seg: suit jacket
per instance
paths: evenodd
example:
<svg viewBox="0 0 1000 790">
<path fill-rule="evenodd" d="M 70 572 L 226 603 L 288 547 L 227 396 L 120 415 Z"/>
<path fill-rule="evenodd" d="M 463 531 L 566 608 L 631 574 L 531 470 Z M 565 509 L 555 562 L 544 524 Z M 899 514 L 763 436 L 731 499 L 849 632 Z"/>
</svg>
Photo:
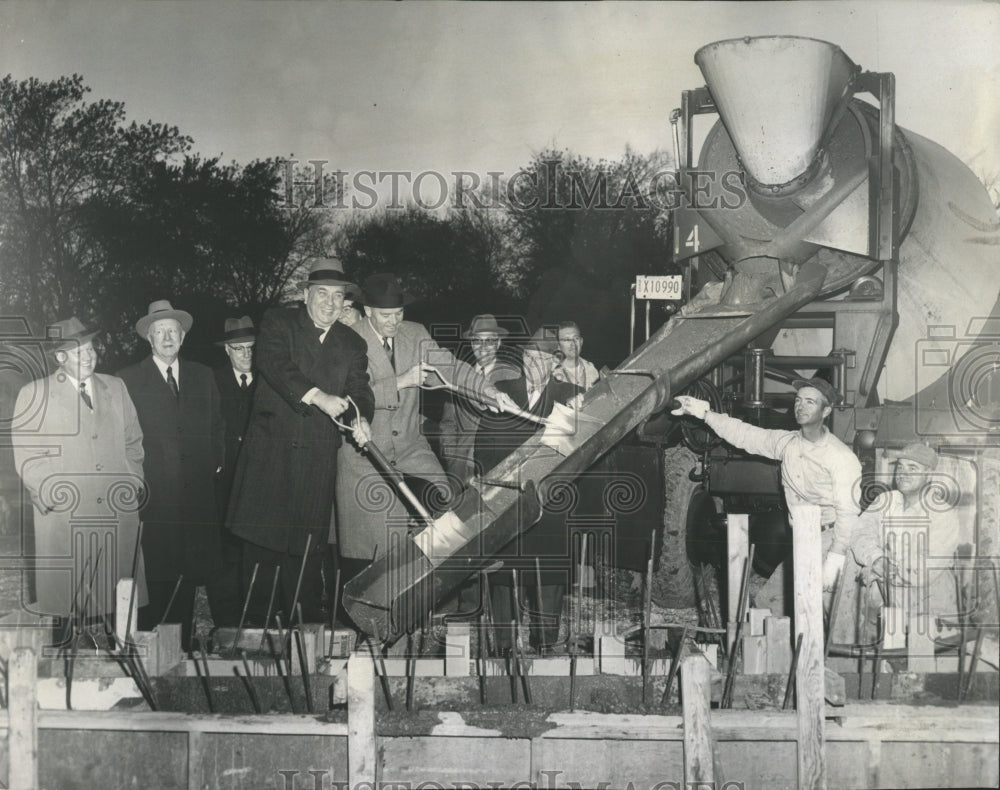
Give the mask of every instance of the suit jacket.
<svg viewBox="0 0 1000 790">
<path fill-rule="evenodd" d="M 375 401 L 368 381 L 365 343 L 354 331 L 337 322 L 330 327 L 321 345 L 318 332 L 304 306 L 293 308 L 274 308 L 265 314 L 255 346 L 259 378 L 254 397 L 250 421 L 239 456 L 226 522 L 236 535 L 273 551 L 302 554 L 309 534 L 314 546 L 327 542 L 335 491 L 337 451 L 342 441 L 340 430 L 321 409 L 302 403 L 301 398 L 312 388 L 343 397 L 350 394 L 364 417 L 371 421 Z"/>
<path fill-rule="evenodd" d="M 245 390 L 241 388 L 233 368 L 228 362 L 214 369 L 215 380 L 220 394 L 221 411 L 225 427 L 225 459 L 222 472 L 219 476 L 217 482 L 219 504 L 222 518 L 224 519 L 235 474 L 236 464 L 250 417 L 254 392 L 256 388 L 258 378 L 256 372 L 253 373 L 253 379 Z"/>
<path fill-rule="evenodd" d="M 179 396 L 175 398 L 151 356 L 120 371 L 135 405 L 142 428 L 145 454 L 144 470 L 150 498 L 141 513 L 144 522 L 143 549 L 147 558 L 147 575 L 150 580 L 172 581 L 184 573 L 185 580 L 199 583 L 210 577 L 222 564 L 215 488 L 216 472 L 224 464 L 224 431 L 218 390 L 211 369 L 198 363 L 178 359 Z"/>
<path fill-rule="evenodd" d="M 422 325 L 407 321 L 402 322 L 393 341 L 394 367 L 367 317 L 352 327 L 365 342 L 367 350 L 367 366 L 375 399 L 372 425 L 373 441 L 394 468 L 402 473 L 447 486 L 447 477 L 422 430 L 421 391 L 417 386 L 398 390 L 395 377 L 422 361 L 435 365 L 448 381 L 462 380 L 481 389 L 485 382 L 466 363 L 457 361 L 448 349 L 441 348 Z M 395 489 L 365 455 L 350 441 L 340 449 L 335 520 L 337 527 L 335 538 L 342 556 L 358 559 L 371 559 L 377 546 L 381 554 L 388 550 L 390 541 L 387 525 L 405 529 L 408 510 L 398 498 Z M 428 502 L 429 510 L 435 510 L 434 502 Z"/>
<path fill-rule="evenodd" d="M 114 612 L 116 583 L 120 577 L 131 577 L 139 522 L 138 509 L 143 488 L 143 435 L 133 402 L 120 378 L 95 373 L 86 383 L 94 409 L 86 407 L 77 389 L 60 371 L 53 375 L 25 385 L 18 394 L 14 414 L 20 416 L 12 427 L 15 465 L 36 507 L 35 518 L 37 606 L 40 614 L 68 615 L 76 598 L 78 612 L 83 610 L 92 577 L 94 581 L 86 611 L 89 615 Z M 141 553 L 137 569 L 136 605 L 146 604 L 146 591 Z"/>
</svg>

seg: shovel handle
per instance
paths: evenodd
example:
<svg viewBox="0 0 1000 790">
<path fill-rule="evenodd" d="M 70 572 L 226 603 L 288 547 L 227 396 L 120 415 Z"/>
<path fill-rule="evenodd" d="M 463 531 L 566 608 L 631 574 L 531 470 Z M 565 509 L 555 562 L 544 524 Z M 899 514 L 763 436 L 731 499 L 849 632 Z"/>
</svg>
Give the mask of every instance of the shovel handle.
<svg viewBox="0 0 1000 790">
<path fill-rule="evenodd" d="M 499 409 L 499 405 L 496 400 L 483 394 L 477 393 L 469 388 L 449 382 L 444 377 L 437 369 L 433 370 L 443 384 L 421 384 L 421 389 L 432 390 L 447 389 L 460 395 L 468 400 L 478 402 L 485 402 Z M 521 418 L 542 425 L 548 425 L 548 421 L 544 418 L 523 410 L 516 408 L 508 412 Z"/>
<path fill-rule="evenodd" d="M 386 476 L 390 477 L 400 493 L 427 523 L 432 523 L 433 519 L 428 511 L 406 483 L 403 474 L 394 468 L 379 448 L 371 441 L 364 444 L 361 448 L 381 470 Z"/>
</svg>

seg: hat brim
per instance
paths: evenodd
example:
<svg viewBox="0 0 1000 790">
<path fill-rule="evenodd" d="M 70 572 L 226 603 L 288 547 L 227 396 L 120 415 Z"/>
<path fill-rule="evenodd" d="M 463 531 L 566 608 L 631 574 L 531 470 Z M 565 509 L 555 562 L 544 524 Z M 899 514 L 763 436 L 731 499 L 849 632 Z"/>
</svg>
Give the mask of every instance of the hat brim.
<svg viewBox="0 0 1000 790">
<path fill-rule="evenodd" d="M 146 339 L 150 325 L 158 320 L 172 319 L 176 320 L 180 323 L 182 330 L 186 333 L 190 330 L 193 324 L 193 317 L 185 311 L 181 310 L 169 310 L 152 316 L 148 315 L 141 318 L 137 322 L 135 327 L 139 336 Z"/>
<path fill-rule="evenodd" d="M 321 285 L 344 286 L 346 288 L 354 289 L 359 294 L 360 290 L 356 284 L 350 281 L 335 279 L 324 279 L 311 281 L 307 279 L 301 280 L 297 284 L 297 288 L 304 290 L 311 286 Z"/>
<path fill-rule="evenodd" d="M 461 337 L 461 339 L 468 340 L 474 339 L 478 334 L 493 333 L 503 337 L 509 335 L 509 331 L 499 326 L 494 328 L 478 329 L 474 331 L 466 331 Z"/>
<path fill-rule="evenodd" d="M 246 340 L 256 340 L 256 332 L 252 330 L 241 330 L 232 336 L 229 336 L 215 342 L 215 345 L 223 346 L 235 342 Z"/>
<path fill-rule="evenodd" d="M 92 331 L 76 336 L 61 339 L 54 344 L 52 348 L 53 351 L 68 350 L 68 349 L 81 346 L 93 340 L 99 333 L 99 331 Z"/>
<path fill-rule="evenodd" d="M 810 380 L 802 379 L 795 379 L 792 383 L 793 388 L 797 391 L 805 387 L 810 387 L 820 392 L 829 402 L 830 406 L 838 405 L 839 395 L 833 387 L 833 385 L 828 385 L 830 388 L 830 393 L 821 388 L 817 387 L 816 383 Z"/>
<path fill-rule="evenodd" d="M 362 292 L 357 300 L 355 300 L 357 304 L 376 309 L 398 309 L 414 302 L 417 298 L 404 293 L 401 300 L 393 300 L 392 303 L 384 303 L 377 299 L 367 300 Z"/>
</svg>

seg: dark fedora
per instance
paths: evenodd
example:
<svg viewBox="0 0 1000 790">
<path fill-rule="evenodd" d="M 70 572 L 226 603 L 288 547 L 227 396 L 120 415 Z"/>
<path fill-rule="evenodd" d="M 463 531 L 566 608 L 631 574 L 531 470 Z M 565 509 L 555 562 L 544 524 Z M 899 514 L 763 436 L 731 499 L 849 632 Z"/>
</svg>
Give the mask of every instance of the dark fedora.
<svg viewBox="0 0 1000 790">
<path fill-rule="evenodd" d="M 824 397 L 830 406 L 837 405 L 840 399 L 840 394 L 830 383 L 823 379 L 814 377 L 810 379 L 796 379 L 792 384 L 797 391 L 805 387 L 811 387 L 818 390 Z"/>
<path fill-rule="evenodd" d="M 347 287 L 351 289 L 356 289 L 356 285 L 346 279 L 343 264 L 338 257 L 327 257 L 315 259 L 311 262 L 308 275 L 305 279 L 299 281 L 297 287 L 304 289 L 314 285 L 338 285 Z"/>
<path fill-rule="evenodd" d="M 412 297 L 404 293 L 397 277 L 389 273 L 377 273 L 369 276 L 363 281 L 361 291 L 361 303 L 367 307 L 383 309 L 392 309 L 399 308 L 414 301 Z"/>
<path fill-rule="evenodd" d="M 243 340 L 255 339 L 256 333 L 252 320 L 249 316 L 244 316 L 240 318 L 226 318 L 224 326 L 224 333 L 222 339 L 216 342 L 216 345 L 222 345 Z"/>
<path fill-rule="evenodd" d="M 74 348 L 89 342 L 98 332 L 86 329 L 76 316 L 72 317 L 55 323 L 47 327 L 47 339 L 52 342 L 52 351 Z"/>
<path fill-rule="evenodd" d="M 139 336 L 145 339 L 148 333 L 148 329 L 153 322 L 164 319 L 176 319 L 180 324 L 182 329 L 185 333 L 189 331 L 193 323 L 193 317 L 185 311 L 173 309 L 168 300 L 157 300 L 149 304 L 147 315 L 139 319 L 135 327 Z"/>
<path fill-rule="evenodd" d="M 472 339 L 475 335 L 483 333 L 494 333 L 500 336 L 506 336 L 509 332 L 499 325 L 493 315 L 489 314 L 482 314 L 474 317 L 471 322 L 468 331 L 463 335 L 463 339 Z"/>
</svg>

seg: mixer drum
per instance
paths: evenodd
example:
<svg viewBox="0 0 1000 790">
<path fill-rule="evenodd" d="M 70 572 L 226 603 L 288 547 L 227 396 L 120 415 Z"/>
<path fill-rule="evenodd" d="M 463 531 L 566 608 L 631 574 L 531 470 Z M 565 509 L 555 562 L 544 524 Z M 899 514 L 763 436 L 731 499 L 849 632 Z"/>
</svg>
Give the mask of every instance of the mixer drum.
<svg viewBox="0 0 1000 790">
<path fill-rule="evenodd" d="M 781 268 L 788 269 L 814 258 L 828 270 L 823 292 L 826 298 L 843 298 L 847 287 L 864 274 L 879 274 L 880 262 L 869 256 L 870 208 L 868 170 L 878 136 L 878 112 L 872 105 L 850 96 L 850 80 L 856 69 L 839 48 L 826 42 L 790 37 L 770 37 L 717 42 L 704 48 L 695 56 L 722 117 L 709 132 L 699 154 L 698 170 L 715 174 L 713 184 L 721 184 L 724 174 L 741 173 L 748 197 L 737 205 L 717 187 L 703 197 L 697 212 L 723 242 L 702 259 L 719 279 L 728 270 L 759 264 L 790 225 L 819 202 L 840 191 L 836 207 L 818 225 L 782 245 Z M 905 401 L 948 370 L 924 366 L 925 352 L 939 346 L 952 353 L 970 331 L 970 319 L 1000 315 L 1000 222 L 986 190 L 969 168 L 942 146 L 897 126 L 893 140 L 899 240 L 898 326 L 879 381 L 880 398 Z M 772 348 L 779 354 L 823 356 L 831 350 L 830 330 L 781 331 Z M 774 78 L 775 69 L 789 73 L 788 82 Z M 803 95 L 821 99 L 803 102 Z M 774 104 L 771 114 L 761 109 Z"/>
</svg>

